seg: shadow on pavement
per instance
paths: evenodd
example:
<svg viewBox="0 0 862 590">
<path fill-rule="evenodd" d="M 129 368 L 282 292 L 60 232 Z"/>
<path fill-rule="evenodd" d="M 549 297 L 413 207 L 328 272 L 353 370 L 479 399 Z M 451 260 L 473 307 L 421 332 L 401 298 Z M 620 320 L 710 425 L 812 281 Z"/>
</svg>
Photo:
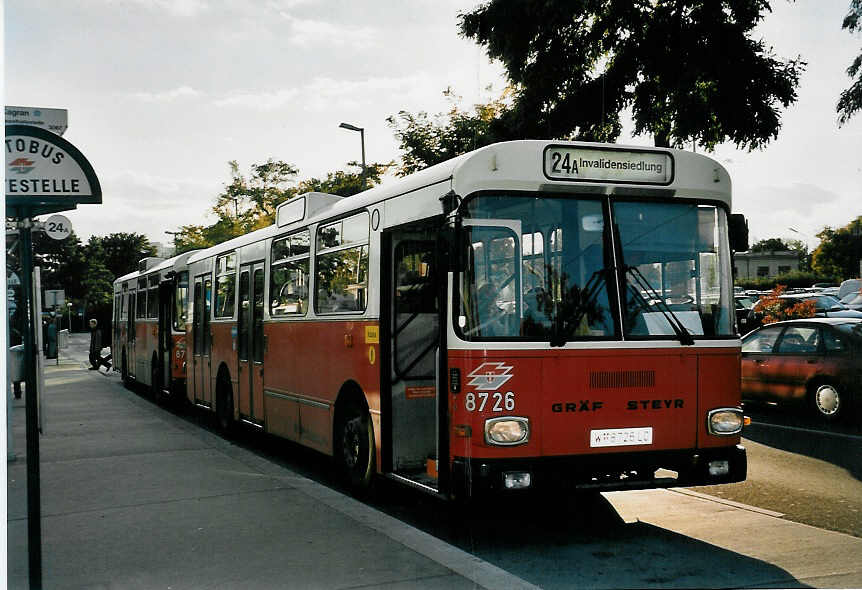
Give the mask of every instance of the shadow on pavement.
<svg viewBox="0 0 862 590">
<path fill-rule="evenodd" d="M 542 588 L 709 588 L 756 587 L 808 588 L 786 571 L 773 565 L 642 522 L 625 523 L 610 503 L 602 495 L 593 494 L 571 498 L 547 497 L 508 502 L 500 501 L 469 507 L 451 505 L 420 497 L 409 503 L 400 498 L 400 507 L 390 502 L 376 508 L 394 513 L 403 520 Z"/>
</svg>

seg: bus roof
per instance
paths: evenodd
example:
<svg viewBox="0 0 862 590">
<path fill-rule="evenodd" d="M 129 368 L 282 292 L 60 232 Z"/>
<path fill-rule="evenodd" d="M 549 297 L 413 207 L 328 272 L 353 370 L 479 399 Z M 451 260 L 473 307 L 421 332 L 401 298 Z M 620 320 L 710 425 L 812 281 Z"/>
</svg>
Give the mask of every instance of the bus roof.
<svg viewBox="0 0 862 590">
<path fill-rule="evenodd" d="M 162 272 L 168 269 L 172 269 L 178 266 L 182 266 L 186 264 L 189 258 L 201 250 L 191 250 L 162 261 L 155 266 L 145 271 L 134 271 L 115 279 L 114 285 L 142 276 L 146 276 L 158 272 Z"/>
<path fill-rule="evenodd" d="M 480 190 L 575 192 L 630 195 L 640 193 L 655 196 L 708 199 L 721 202 L 730 210 L 731 200 L 731 181 L 726 169 L 717 161 L 706 156 L 682 150 L 644 146 L 544 140 L 518 140 L 488 145 L 410 175 L 343 199 L 333 199 L 330 205 L 320 209 L 300 222 L 282 227 L 275 224 L 200 251 L 187 260 L 189 264 L 301 227 L 348 213 L 437 184 L 449 184 L 441 189 L 439 197 L 452 190 L 462 198 Z M 555 148 L 591 165 L 586 178 L 564 177 L 551 173 L 548 155 Z M 665 182 L 642 181 L 622 167 L 634 168 L 633 162 L 639 159 L 649 165 L 664 162 L 670 167 Z"/>
</svg>

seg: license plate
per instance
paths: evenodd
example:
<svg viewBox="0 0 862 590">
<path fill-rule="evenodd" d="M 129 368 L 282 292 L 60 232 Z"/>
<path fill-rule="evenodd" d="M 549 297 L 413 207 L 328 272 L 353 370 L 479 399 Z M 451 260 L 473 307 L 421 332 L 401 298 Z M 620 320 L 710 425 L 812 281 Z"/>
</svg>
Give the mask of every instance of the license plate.
<svg viewBox="0 0 862 590">
<path fill-rule="evenodd" d="M 628 446 L 651 445 L 653 441 L 653 431 L 652 427 L 635 428 L 590 430 L 590 447 L 607 447 Z"/>
</svg>

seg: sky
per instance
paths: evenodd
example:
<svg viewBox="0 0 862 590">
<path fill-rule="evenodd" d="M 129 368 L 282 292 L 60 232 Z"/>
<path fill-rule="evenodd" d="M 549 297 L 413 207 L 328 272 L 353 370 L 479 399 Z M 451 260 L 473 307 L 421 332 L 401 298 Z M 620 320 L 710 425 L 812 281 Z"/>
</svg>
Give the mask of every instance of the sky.
<svg viewBox="0 0 862 590">
<path fill-rule="evenodd" d="M 478 45 L 457 35 L 457 16 L 478 2 L 463 0 L 6 0 L 4 19 L 5 105 L 68 109 L 69 126 L 64 136 L 86 155 L 98 175 L 103 191 L 103 205 L 84 205 L 66 213 L 80 239 L 121 231 L 142 233 L 155 242 L 169 243 L 181 225 L 214 223 L 210 208 L 230 177 L 228 162 L 236 159 L 242 172 L 273 157 L 299 167 L 299 179 L 323 176 L 361 158 L 360 134 L 337 128 L 342 121 L 364 128 L 367 162 L 398 160 L 398 144 L 385 118 L 401 111 L 439 113 L 451 106 L 442 92 L 451 86 L 465 108 L 497 97 L 506 84 L 501 66 L 490 61 Z M 729 169 L 733 184 L 733 210 L 748 217 L 752 243 L 763 238 L 800 239 L 814 249 L 823 227 L 841 227 L 862 214 L 862 112 L 839 129 L 835 106 L 841 91 L 851 85 L 845 69 L 862 50 L 862 37 L 840 29 L 851 0 L 772 0 L 773 9 L 756 32 L 782 59 L 800 56 L 809 63 L 798 87 L 798 101 L 783 113 L 780 136 L 763 150 L 750 152 L 721 144 L 713 155 Z M 618 143 L 652 145 L 651 136 L 631 137 L 628 125 Z"/>
</svg>

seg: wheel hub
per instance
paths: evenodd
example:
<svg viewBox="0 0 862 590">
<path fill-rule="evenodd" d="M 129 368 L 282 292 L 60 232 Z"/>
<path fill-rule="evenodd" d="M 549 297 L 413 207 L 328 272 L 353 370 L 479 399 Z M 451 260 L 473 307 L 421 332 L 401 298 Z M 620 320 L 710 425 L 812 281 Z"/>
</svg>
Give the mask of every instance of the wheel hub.
<svg viewBox="0 0 862 590">
<path fill-rule="evenodd" d="M 821 386 L 817 391 L 815 395 L 815 399 L 818 410 L 825 415 L 833 415 L 838 411 L 840 402 L 838 393 L 832 386 Z"/>
<path fill-rule="evenodd" d="M 359 418 L 355 418 L 346 422 L 344 433 L 344 457 L 346 465 L 350 468 L 355 467 L 359 460 L 360 450 L 360 435 L 358 425 Z"/>
</svg>

